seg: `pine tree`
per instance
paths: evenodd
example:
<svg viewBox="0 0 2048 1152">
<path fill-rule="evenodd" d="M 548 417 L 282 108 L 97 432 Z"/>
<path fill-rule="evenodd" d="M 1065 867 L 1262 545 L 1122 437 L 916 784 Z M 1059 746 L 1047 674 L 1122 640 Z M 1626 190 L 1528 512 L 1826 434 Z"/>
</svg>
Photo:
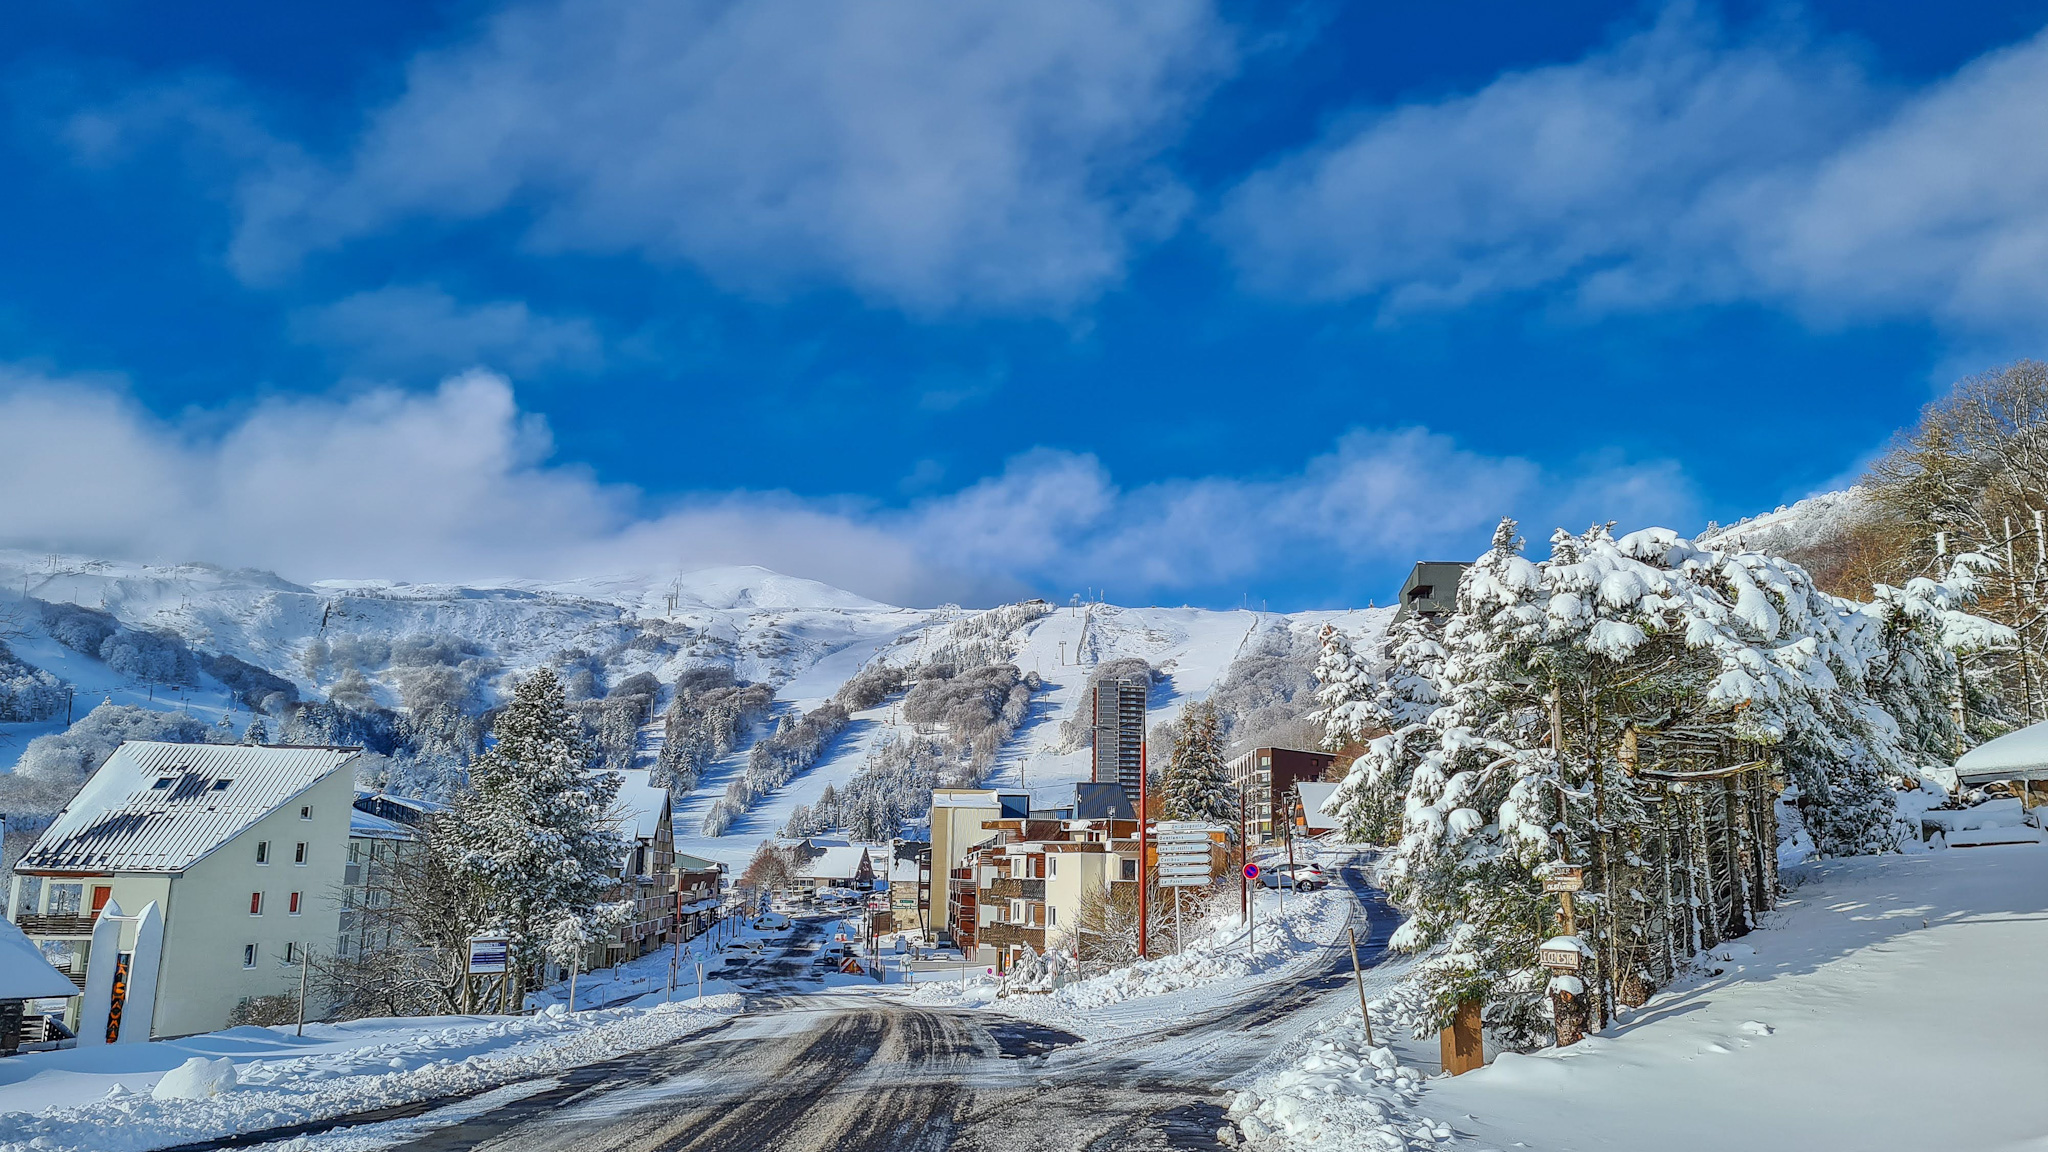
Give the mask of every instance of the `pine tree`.
<svg viewBox="0 0 2048 1152">
<path fill-rule="evenodd" d="M 1774 778 L 1781 778 L 1823 853 L 1884 851 L 1898 842 L 1892 786 L 1916 779 L 1915 760 L 1955 734 L 1946 710 L 1961 683 L 1958 655 L 2009 642 L 2011 633 L 1963 611 L 1973 595 L 1974 560 L 1939 582 L 1921 579 L 1863 605 L 1822 594 L 1798 565 L 1759 553 L 1719 553 L 1655 528 L 1615 539 L 1607 528 L 1553 535 L 1549 560 L 1530 562 L 1505 521 L 1490 551 L 1468 571 L 1442 638 L 1443 704 L 1406 741 L 1416 760 L 1402 799 L 1401 839 L 1382 864 L 1381 879 L 1409 916 L 1394 944 L 1427 953 L 1402 1007 L 1416 1028 L 1438 1028 L 1461 1002 L 1482 1000 L 1487 1027 L 1510 1046 L 1537 1042 L 1553 1009 L 1606 1016 L 1614 1003 L 1637 1004 L 1697 950 L 1751 929 L 1776 898 Z M 1559 858 L 1585 870 L 1576 928 L 1585 969 L 1551 981 L 1534 962 L 1537 943 L 1557 931 L 1539 875 Z M 1347 785 L 1347 821 L 1368 798 Z M 1395 738 L 1380 737 L 1361 761 L 1385 754 Z"/>
<path fill-rule="evenodd" d="M 267 743 L 269 738 L 267 728 L 261 715 L 253 715 L 243 734 L 241 742 L 246 745 L 261 745 Z"/>
<path fill-rule="evenodd" d="M 1318 663 L 1313 673 L 1317 686 L 1315 694 L 1319 707 L 1308 715 L 1308 719 L 1321 722 L 1324 728 L 1324 747 L 1335 751 L 1362 739 L 1378 725 L 1379 717 L 1371 706 L 1374 689 L 1374 677 L 1366 659 L 1356 651 L 1349 636 L 1332 624 L 1326 624 L 1320 634 L 1322 645 Z"/>
<path fill-rule="evenodd" d="M 1220 721 L 1213 706 L 1206 701 L 1189 706 L 1181 720 L 1178 733 L 1164 773 L 1161 810 L 1165 819 L 1195 821 L 1220 825 L 1236 832 L 1239 804 L 1224 760 Z"/>
<path fill-rule="evenodd" d="M 511 704 L 495 719 L 495 742 L 471 767 L 472 789 L 456 803 L 449 848 L 487 906 L 489 920 L 510 939 L 521 982 L 546 958 L 565 964 L 587 943 L 623 921 L 627 908 L 605 900 L 615 886 L 626 848 L 611 811 L 622 781 L 616 774 L 596 770 L 597 753 L 589 746 L 553 672 L 543 667 L 518 686 Z"/>
</svg>

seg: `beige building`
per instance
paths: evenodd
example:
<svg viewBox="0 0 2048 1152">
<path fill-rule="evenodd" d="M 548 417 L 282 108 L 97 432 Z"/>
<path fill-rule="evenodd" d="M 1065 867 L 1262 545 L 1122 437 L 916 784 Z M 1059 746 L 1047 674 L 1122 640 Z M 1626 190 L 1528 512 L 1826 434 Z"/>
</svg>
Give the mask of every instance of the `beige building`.
<svg viewBox="0 0 2048 1152">
<path fill-rule="evenodd" d="M 111 900 L 132 915 L 155 902 L 163 918 L 163 939 L 151 1027 L 152 1037 L 176 1036 L 224 1028 L 237 1005 L 252 997 L 296 994 L 305 949 L 331 947 L 340 935 L 339 901 L 353 810 L 355 748 L 204 745 L 130 741 L 113 753 L 16 866 L 8 914 L 57 966 L 79 977 L 87 971 L 94 921 Z M 136 925 L 124 923 L 119 948 L 134 949 Z"/>
</svg>

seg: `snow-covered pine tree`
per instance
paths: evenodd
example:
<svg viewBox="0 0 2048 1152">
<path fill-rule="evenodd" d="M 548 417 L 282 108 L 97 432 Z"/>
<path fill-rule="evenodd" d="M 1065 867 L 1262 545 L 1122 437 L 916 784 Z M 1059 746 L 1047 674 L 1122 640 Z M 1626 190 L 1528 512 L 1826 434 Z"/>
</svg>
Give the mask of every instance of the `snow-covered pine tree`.
<svg viewBox="0 0 2048 1152">
<path fill-rule="evenodd" d="M 1430 717 L 1404 803 L 1403 838 L 1383 863 L 1382 878 L 1411 918 L 1395 936 L 1398 947 L 1429 950 L 1405 1005 L 1416 1027 L 1437 1028 L 1461 1000 L 1483 999 L 1486 1024 L 1509 1045 L 1537 1041 L 1550 1004 L 1545 988 L 1589 993 L 1600 1014 L 1613 1002 L 1636 1003 L 1695 951 L 1749 930 L 1776 899 L 1773 780 L 1784 781 L 1824 853 L 1884 850 L 1898 841 L 1891 785 L 1916 779 L 1914 759 L 1954 732 L 1941 714 L 1954 697 L 1956 652 L 2002 641 L 1998 627 L 1968 614 L 1971 571 L 1878 593 L 1877 604 L 1850 603 L 1819 592 L 1803 569 L 1776 556 L 1706 550 L 1657 528 L 1614 539 L 1607 528 L 1554 536 L 1548 561 L 1526 561 L 1505 522 L 1491 551 L 1468 571 L 1443 638 L 1444 705 Z M 1577 932 L 1592 963 L 1578 976 L 1549 983 L 1533 963 L 1536 943 L 1554 931 L 1538 872 L 1558 854 L 1586 870 Z"/>
<path fill-rule="evenodd" d="M 1161 811 L 1165 819 L 1214 823 L 1236 832 L 1239 805 L 1224 758 L 1220 723 L 1214 708 L 1205 701 L 1189 706 L 1182 717 L 1177 738 L 1164 772 Z"/>
<path fill-rule="evenodd" d="M 1381 638 L 1372 659 L 1358 657 L 1333 629 L 1326 629 L 1324 663 L 1317 672 L 1323 709 L 1310 717 L 1325 722 L 1325 747 L 1335 750 L 1362 744 L 1336 798 L 1337 810 L 1345 812 L 1349 833 L 1354 840 L 1382 843 L 1398 837 L 1402 801 L 1421 749 L 1432 738 L 1426 722 L 1442 704 L 1444 651 L 1438 624 L 1418 614 L 1395 620 Z"/>
<path fill-rule="evenodd" d="M 1309 713 L 1307 718 L 1321 723 L 1324 729 L 1323 747 L 1334 751 L 1366 738 L 1381 726 L 1379 712 L 1373 705 L 1375 679 L 1367 659 L 1356 650 L 1349 636 L 1333 624 L 1325 624 L 1320 634 L 1321 652 L 1314 673 L 1317 709 Z"/>
<path fill-rule="evenodd" d="M 266 744 L 269 740 L 267 728 L 261 715 L 253 715 L 244 731 L 240 742 L 247 745 L 259 745 Z"/>
<path fill-rule="evenodd" d="M 622 781 L 616 774 L 596 770 L 596 753 L 584 740 L 579 721 L 566 705 L 561 684 L 552 671 L 542 667 L 516 688 L 513 701 L 494 721 L 495 742 L 470 768 L 471 790 L 456 801 L 448 845 L 457 865 L 473 879 L 493 922 L 509 936 L 515 959 L 515 991 L 524 993 L 524 981 L 546 958 L 567 964 L 576 947 L 622 923 L 627 908 L 605 900 L 616 885 L 626 847 L 611 811 Z"/>
</svg>

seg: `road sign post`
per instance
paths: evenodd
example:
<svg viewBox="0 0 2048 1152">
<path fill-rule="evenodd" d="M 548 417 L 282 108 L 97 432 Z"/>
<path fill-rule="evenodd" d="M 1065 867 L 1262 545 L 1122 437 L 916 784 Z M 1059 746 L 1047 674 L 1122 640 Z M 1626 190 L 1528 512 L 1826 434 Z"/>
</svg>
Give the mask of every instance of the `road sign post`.
<svg viewBox="0 0 2048 1152">
<path fill-rule="evenodd" d="M 1255 959 L 1256 953 L 1256 882 L 1261 873 L 1261 869 L 1256 863 L 1247 862 L 1242 870 L 1247 889 L 1247 904 L 1248 954 Z"/>
</svg>

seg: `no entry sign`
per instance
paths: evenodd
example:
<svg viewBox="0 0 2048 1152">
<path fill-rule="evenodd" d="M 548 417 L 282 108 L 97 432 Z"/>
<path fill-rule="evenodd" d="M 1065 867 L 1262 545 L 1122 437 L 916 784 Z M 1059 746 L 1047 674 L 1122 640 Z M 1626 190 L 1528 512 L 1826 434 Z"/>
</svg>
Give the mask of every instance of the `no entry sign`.
<svg viewBox="0 0 2048 1152">
<path fill-rule="evenodd" d="M 1243 871 L 1244 875 L 1247 879 L 1256 879 L 1261 873 L 1260 867 L 1255 863 L 1247 863 L 1244 867 Z"/>
</svg>

